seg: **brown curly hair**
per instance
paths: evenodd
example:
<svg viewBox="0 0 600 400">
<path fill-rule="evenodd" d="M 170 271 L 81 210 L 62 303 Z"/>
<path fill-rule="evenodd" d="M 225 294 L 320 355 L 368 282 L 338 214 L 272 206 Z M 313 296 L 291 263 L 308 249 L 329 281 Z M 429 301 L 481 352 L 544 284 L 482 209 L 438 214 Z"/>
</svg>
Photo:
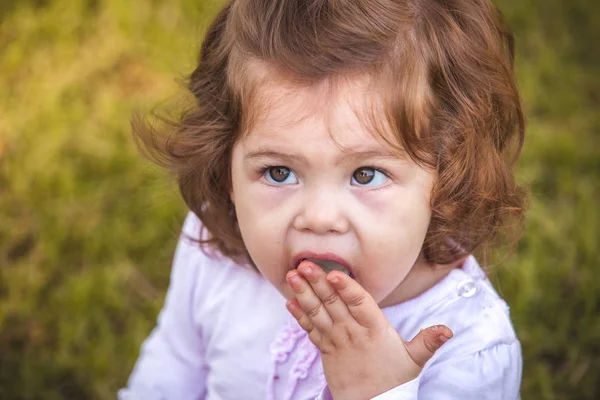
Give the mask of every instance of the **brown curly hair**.
<svg viewBox="0 0 600 400">
<path fill-rule="evenodd" d="M 525 131 L 523 111 L 514 75 L 514 41 L 499 12 L 488 0 L 232 0 L 217 16 L 204 38 L 198 65 L 189 78 L 188 88 L 196 100 L 165 130 L 153 128 L 142 116 L 133 120 L 134 135 L 143 151 L 154 161 L 170 170 L 176 178 L 185 203 L 199 218 L 209 233 L 200 242 L 239 262 L 252 264 L 240 234 L 233 206 L 229 197 L 231 186 L 231 154 L 233 146 L 250 125 L 254 89 L 261 83 L 249 75 L 250 64 L 259 62 L 298 84 L 310 86 L 326 80 L 354 75 L 369 76 L 379 87 L 385 109 L 386 125 L 394 134 L 394 143 L 387 141 L 424 167 L 436 169 L 437 175 L 431 199 L 432 217 L 422 252 L 430 263 L 449 264 L 490 243 L 508 226 L 522 226 L 526 193 L 515 183 L 512 168 L 521 150 Z M 511 232 L 515 243 L 520 233 Z"/>
</svg>

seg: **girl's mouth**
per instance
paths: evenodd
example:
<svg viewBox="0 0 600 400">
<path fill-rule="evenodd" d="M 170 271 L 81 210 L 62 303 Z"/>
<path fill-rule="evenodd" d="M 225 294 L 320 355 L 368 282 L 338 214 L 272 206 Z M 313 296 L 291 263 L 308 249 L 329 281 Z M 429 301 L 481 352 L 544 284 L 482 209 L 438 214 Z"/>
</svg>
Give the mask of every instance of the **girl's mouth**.
<svg viewBox="0 0 600 400">
<path fill-rule="evenodd" d="M 354 277 L 350 271 L 347 268 L 333 260 L 325 260 L 310 258 L 305 258 L 302 260 L 308 260 L 320 266 L 324 270 L 326 274 L 333 270 L 337 270 L 342 272 L 350 277 L 354 279 Z"/>
</svg>

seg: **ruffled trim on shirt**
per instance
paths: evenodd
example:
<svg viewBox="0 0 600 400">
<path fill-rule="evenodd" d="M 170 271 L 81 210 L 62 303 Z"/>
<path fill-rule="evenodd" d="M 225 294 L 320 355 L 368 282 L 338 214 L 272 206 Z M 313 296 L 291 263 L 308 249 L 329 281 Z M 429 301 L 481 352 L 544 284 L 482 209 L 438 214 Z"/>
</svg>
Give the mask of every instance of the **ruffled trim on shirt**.
<svg viewBox="0 0 600 400">
<path fill-rule="evenodd" d="M 319 351 L 312 343 L 308 337 L 307 333 L 299 326 L 296 320 L 290 317 L 287 322 L 271 344 L 270 349 L 272 364 L 272 368 L 267 385 L 267 395 L 269 400 L 276 400 L 274 383 L 277 378 L 277 371 L 279 364 L 285 363 L 289 358 L 294 349 L 298 348 L 297 355 L 290 371 L 289 380 L 284 392 L 284 400 L 291 399 L 299 383 L 308 377 L 310 371 L 319 357 Z"/>
</svg>

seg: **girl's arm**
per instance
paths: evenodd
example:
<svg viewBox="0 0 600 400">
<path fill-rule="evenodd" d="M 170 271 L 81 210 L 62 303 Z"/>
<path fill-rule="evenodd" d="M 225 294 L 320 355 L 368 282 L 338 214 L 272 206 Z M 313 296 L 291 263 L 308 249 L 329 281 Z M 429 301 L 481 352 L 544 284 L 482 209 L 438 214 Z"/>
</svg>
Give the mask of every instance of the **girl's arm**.
<svg viewBox="0 0 600 400">
<path fill-rule="evenodd" d="M 142 345 L 140 354 L 126 387 L 118 392 L 118 400 L 160 400 L 199 399 L 204 397 L 207 368 L 204 359 L 204 347 L 200 333 L 195 325 L 193 317 L 193 309 L 198 270 L 196 262 L 197 258 L 192 256 L 194 248 L 183 236 L 178 243 L 174 258 L 170 283 L 164 306 L 159 314 L 157 325 Z M 192 236 L 199 234 L 193 230 L 196 224 L 190 213 L 182 230 Z"/>
</svg>

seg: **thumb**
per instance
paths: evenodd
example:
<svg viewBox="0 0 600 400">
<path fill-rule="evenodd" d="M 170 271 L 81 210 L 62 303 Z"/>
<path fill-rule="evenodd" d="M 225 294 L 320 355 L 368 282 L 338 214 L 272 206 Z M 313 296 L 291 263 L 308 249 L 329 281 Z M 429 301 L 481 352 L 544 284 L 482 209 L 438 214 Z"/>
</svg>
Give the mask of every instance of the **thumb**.
<svg viewBox="0 0 600 400">
<path fill-rule="evenodd" d="M 406 348 L 410 356 L 416 364 L 422 368 L 425 364 L 443 344 L 453 336 L 453 332 L 450 329 L 443 325 L 437 325 L 422 330 L 409 342 L 405 342 Z"/>
</svg>

